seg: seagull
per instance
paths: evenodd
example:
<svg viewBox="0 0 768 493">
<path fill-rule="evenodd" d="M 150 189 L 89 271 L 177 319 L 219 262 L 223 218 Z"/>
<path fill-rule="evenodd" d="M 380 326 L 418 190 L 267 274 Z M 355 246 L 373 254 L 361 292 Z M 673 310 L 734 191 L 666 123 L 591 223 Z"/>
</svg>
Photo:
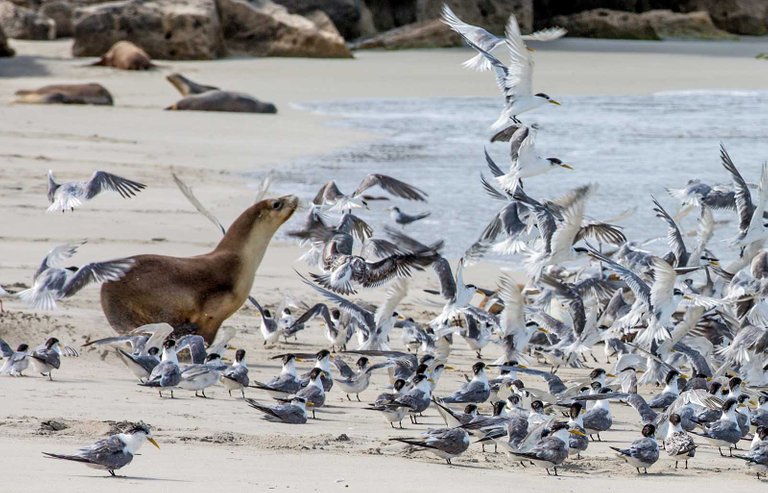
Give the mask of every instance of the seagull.
<svg viewBox="0 0 768 493">
<path fill-rule="evenodd" d="M 399 408 L 403 408 L 410 414 L 412 424 L 418 424 L 416 416 L 426 410 L 429 406 L 431 402 L 432 396 L 431 378 L 424 374 L 416 374 L 412 381 L 412 388 L 395 399 L 386 406 L 393 410 L 393 411 Z"/>
<path fill-rule="evenodd" d="M 313 204 L 327 206 L 330 211 L 349 212 L 354 208 L 367 207 L 367 203 L 364 199 L 363 192 L 377 185 L 394 196 L 415 201 L 425 201 L 427 196 L 426 192 L 404 182 L 383 174 L 368 174 L 360 183 L 355 191 L 350 195 L 343 194 L 333 180 L 326 183 L 319 191 L 313 200 Z"/>
<path fill-rule="evenodd" d="M 451 460 L 465 452 L 469 448 L 470 441 L 468 433 L 463 428 L 445 428 L 430 430 L 424 434 L 422 438 L 391 438 L 390 441 L 396 441 L 424 449 L 432 453 L 445 460 L 448 465 L 452 464 Z"/>
<path fill-rule="evenodd" d="M 266 391 L 275 398 L 286 398 L 294 394 L 300 390 L 302 386 L 300 379 L 297 376 L 295 363 L 296 359 L 295 354 L 289 354 L 282 355 L 282 366 L 281 373 L 277 376 L 273 378 L 266 383 L 255 381 L 251 387 Z"/>
<path fill-rule="evenodd" d="M 669 425 L 666 436 L 664 440 L 664 447 L 668 455 L 675 459 L 675 469 L 677 469 L 679 460 L 685 460 L 685 469 L 688 469 L 688 460 L 694 457 L 697 446 L 692 439 L 681 426 L 681 418 L 679 414 L 674 413 L 669 416 Z"/>
<path fill-rule="evenodd" d="M 599 399 L 589 411 L 583 417 L 584 428 L 589 436 L 596 435 L 598 441 L 602 441 L 599 433 L 609 430 L 613 423 L 613 419 L 608 399 Z M 606 393 L 610 392 L 610 388 L 601 388 L 598 393 Z M 601 384 L 597 383 L 598 387 Z"/>
<path fill-rule="evenodd" d="M 261 324 L 260 328 L 261 334 L 264 339 L 264 345 L 272 345 L 278 342 L 281 334 L 277 323 L 270 310 L 262 307 L 255 298 L 251 297 L 250 300 L 252 302 L 259 312 L 261 320 Z"/>
<path fill-rule="evenodd" d="M 746 461 L 746 465 L 756 473 L 758 479 L 760 479 L 760 474 L 762 473 L 764 477 L 768 475 L 768 429 L 764 427 L 761 427 L 756 430 L 756 436 L 761 440 L 751 447 L 749 451 L 746 455 L 736 455 L 736 457 Z"/>
<path fill-rule="evenodd" d="M 194 364 L 184 367 L 181 371 L 181 380 L 177 386 L 182 389 L 191 391 L 195 391 L 195 397 L 208 398 L 205 394 L 205 389 L 214 385 L 220 380 L 222 373 L 227 367 L 221 360 L 221 356 L 216 353 L 207 354 L 203 364 Z"/>
<path fill-rule="evenodd" d="M 429 216 L 432 213 L 428 212 L 420 213 L 412 215 L 402 212 L 399 207 L 395 206 L 388 208 L 390 212 L 390 218 L 396 223 L 404 227 L 409 224 L 423 219 Z"/>
<path fill-rule="evenodd" d="M 582 434 L 572 434 L 569 439 L 568 451 L 569 456 L 576 454 L 578 458 L 582 457 L 579 454 L 588 448 L 589 440 L 586 435 L 586 430 L 584 429 L 583 416 L 583 405 L 579 402 L 573 402 L 569 409 L 569 419 L 568 423 L 569 429 L 573 429 L 578 430 Z"/>
<path fill-rule="evenodd" d="M 120 259 L 103 262 L 93 262 L 80 267 L 71 267 L 63 268 L 59 267 L 60 263 L 74 255 L 83 243 L 60 245 L 49 251 L 34 275 L 33 286 L 16 294 L 19 298 L 36 309 L 45 310 L 54 310 L 56 306 L 56 301 L 72 296 L 88 284 L 120 280 L 133 265 L 133 259 Z"/>
<path fill-rule="evenodd" d="M 30 361 L 34 370 L 44 376 L 48 376 L 52 381 L 52 370 L 60 368 L 60 356 L 79 356 L 78 352 L 69 346 L 65 346 L 63 352 L 59 341 L 55 336 L 47 339 L 45 343 L 34 350 L 30 355 Z"/>
<path fill-rule="evenodd" d="M 263 413 L 263 419 L 270 421 L 291 424 L 303 424 L 307 422 L 307 416 L 306 407 L 307 401 L 304 397 L 294 396 L 289 403 L 272 406 L 265 406 L 250 398 L 245 399 L 246 403 L 253 408 Z"/>
<path fill-rule="evenodd" d="M 315 420 L 315 409 L 323 406 L 326 398 L 326 393 L 320 378 L 323 373 L 322 369 L 316 367 L 311 370 L 309 377 L 309 383 L 295 394 L 296 397 L 301 397 L 306 400 L 306 404 L 312 408 L 312 416 Z"/>
<path fill-rule="evenodd" d="M 666 385 L 662 392 L 649 401 L 648 404 L 652 409 L 661 409 L 663 410 L 670 406 L 679 396 L 678 381 L 680 374 L 677 370 L 670 370 L 667 374 L 665 380 Z"/>
<path fill-rule="evenodd" d="M 645 474 L 647 474 L 647 468 L 656 463 L 659 457 L 659 446 L 654 436 L 656 429 L 654 425 L 650 424 L 646 424 L 642 430 L 642 434 L 643 438 L 633 441 L 629 448 L 623 449 L 615 447 L 609 447 L 613 450 L 617 452 L 620 457 L 637 469 L 638 474 L 640 474 L 640 467 L 644 469 Z"/>
<path fill-rule="evenodd" d="M 147 380 L 138 385 L 152 387 L 158 387 L 158 393 L 162 399 L 162 388 L 169 388 L 172 400 L 174 398 L 173 389 L 181 380 L 181 373 L 176 352 L 176 341 L 172 339 L 167 339 L 163 344 L 163 349 L 161 361 L 152 371 Z"/>
<path fill-rule="evenodd" d="M 391 285 L 387 291 L 387 297 L 384 303 L 373 312 L 334 293 L 314 284 L 300 275 L 304 283 L 310 286 L 330 301 L 336 303 L 341 311 L 350 315 L 357 323 L 361 339 L 360 350 L 379 350 L 386 351 L 390 349 L 388 340 L 390 332 L 400 315 L 394 310 L 407 293 L 407 283 L 401 279 Z"/>
<path fill-rule="evenodd" d="M 117 355 L 121 360 L 141 382 L 146 381 L 149 377 L 154 369 L 160 362 L 158 355 L 161 351 L 155 346 L 150 347 L 146 355 L 129 353 L 120 348 L 116 348 Z"/>
<path fill-rule="evenodd" d="M 548 475 L 550 475 L 549 469 L 553 468 L 555 477 L 557 474 L 557 466 L 563 463 L 568 456 L 569 435 L 583 435 L 583 433 L 576 428 L 570 429 L 568 423 L 557 422 L 552 425 L 550 434 L 536 442 L 530 450 L 524 451 L 509 451 L 511 455 L 530 461 L 533 464 L 546 469 Z"/>
<path fill-rule="evenodd" d="M 335 352 L 337 348 L 341 350 L 346 350 L 346 345 L 349 337 L 350 319 L 349 315 L 346 315 L 346 320 L 343 320 L 342 313 L 339 309 L 334 307 L 330 309 L 323 303 L 317 303 L 298 318 L 294 323 L 295 326 L 304 324 L 314 317 L 319 316 L 321 317 L 326 327 L 325 336 L 331 345 L 331 350 Z M 286 332 L 290 333 L 294 330 L 292 325 Z"/>
<path fill-rule="evenodd" d="M 108 471 L 111 476 L 115 477 L 115 471 L 131 463 L 134 456 L 146 440 L 159 449 L 159 446 L 152 436 L 150 428 L 146 424 L 140 423 L 133 426 L 124 432 L 113 435 L 105 439 L 100 440 L 89 446 L 81 449 L 75 455 L 66 455 L 43 452 L 46 457 L 83 463 L 89 467 Z"/>
<path fill-rule="evenodd" d="M 529 130 L 516 151 L 516 157 L 512 160 L 508 172 L 496 177 L 496 180 L 503 189 L 509 193 L 513 193 L 520 184 L 522 180 L 543 174 L 558 168 L 573 170 L 572 166 L 563 162 L 559 158 L 551 157 L 544 158 L 538 155 L 535 145 L 535 140 L 536 134 L 535 130 Z M 490 165 L 493 161 L 486 149 L 486 159 Z"/>
<path fill-rule="evenodd" d="M 506 43 L 505 38 L 498 37 L 480 27 L 468 24 L 460 20 L 448 5 L 444 4 L 442 11 L 443 22 L 449 25 L 454 31 L 459 32 L 485 50 L 491 52 Z M 550 27 L 535 32 L 529 35 L 522 35 L 523 41 L 553 41 L 561 38 L 567 34 L 566 29 L 559 27 Z M 478 54 L 462 64 L 465 68 L 478 71 L 486 71 L 492 69 L 492 65 L 484 58 L 482 54 Z"/>
<path fill-rule="evenodd" d="M 458 403 L 483 403 L 490 397 L 490 386 L 485 371 L 486 364 L 482 362 L 477 362 L 472 366 L 473 378 L 459 389 L 451 395 L 441 399 L 441 401 L 447 404 Z"/>
<path fill-rule="evenodd" d="M 245 398 L 244 389 L 249 385 L 248 368 L 245 359 L 246 352 L 242 349 L 237 349 L 235 357 L 235 361 L 231 366 L 227 367 L 221 375 L 221 381 L 226 389 L 227 389 L 230 396 L 233 390 L 240 390 L 243 398 Z"/>
<path fill-rule="evenodd" d="M 53 170 L 48 170 L 48 200 L 50 204 L 47 212 L 54 212 L 59 210 L 63 213 L 67 210 L 73 211 L 85 201 L 89 200 L 104 191 L 118 192 L 124 198 L 130 198 L 147 186 L 103 171 L 95 171 L 89 181 L 77 181 L 58 183 L 54 180 Z"/>
<path fill-rule="evenodd" d="M 730 455 L 732 456 L 732 450 L 741 438 L 741 432 L 736 415 L 737 399 L 729 398 L 723 403 L 721 416 L 719 420 L 706 425 L 702 425 L 702 431 L 692 431 L 692 433 L 703 437 L 710 443 L 718 448 L 721 456 L 724 456 L 721 447 L 728 446 Z"/>
<path fill-rule="evenodd" d="M 497 84 L 505 100 L 505 106 L 496 122 L 492 125 L 491 129 L 498 130 L 507 126 L 511 122 L 519 122 L 516 117 L 520 114 L 547 104 L 561 104 L 544 93 L 533 93 L 532 81 L 533 61 L 527 48 L 524 43 L 520 29 L 515 17 L 511 15 L 506 27 L 506 41 L 505 46 L 510 57 L 510 65 L 506 66 L 485 48 L 479 44 L 477 39 L 473 40 L 456 23 L 444 18 L 444 22 L 461 36 L 467 45 L 474 49 L 488 61 L 495 71 Z"/>
<path fill-rule="evenodd" d="M 315 359 L 315 364 L 313 369 L 318 368 L 321 372 L 319 378 L 325 392 L 329 392 L 332 388 L 334 383 L 330 362 L 333 357 L 328 350 L 320 350 L 314 355 Z M 301 388 L 305 387 L 310 383 L 311 375 L 311 371 L 300 376 Z M 302 355 L 302 357 L 307 357 L 307 355 Z"/>
<path fill-rule="evenodd" d="M 763 214 L 765 210 L 768 197 L 768 163 L 763 164 L 759 187 L 759 195 L 757 203 L 752 202 L 751 193 L 747 184 L 733 162 L 725 147 L 721 144 L 720 149 L 722 164 L 731 177 L 735 190 L 735 200 L 736 210 L 739 217 L 739 233 L 733 241 L 734 245 L 745 247 L 755 241 L 766 239 Z"/>
<path fill-rule="evenodd" d="M 6 360 L 2 367 L 0 370 L 0 374 L 8 374 L 15 377 L 23 376 L 23 372 L 28 367 L 30 354 L 28 344 L 23 343 L 19 345 L 15 351 L 2 339 L 0 337 L 0 353 Z"/>
<path fill-rule="evenodd" d="M 378 369 L 390 367 L 394 365 L 388 361 L 381 363 L 371 365 L 368 358 L 363 356 L 358 359 L 356 363 L 357 371 L 349 367 L 341 358 L 333 359 L 339 371 L 342 378 L 334 378 L 335 381 L 346 395 L 349 401 L 351 401 L 350 394 L 355 394 L 359 403 L 359 394 L 367 389 L 369 385 L 372 372 Z"/>
<path fill-rule="evenodd" d="M 381 412 L 385 419 L 394 430 L 394 422 L 399 422 L 399 429 L 403 429 L 402 422 L 407 410 L 405 407 L 396 407 L 394 408 L 390 406 L 397 398 L 401 396 L 406 385 L 406 381 L 402 379 L 396 379 L 393 385 L 394 392 L 385 392 L 378 395 L 374 402 L 369 404 L 369 407 L 363 409 L 373 410 Z"/>
</svg>

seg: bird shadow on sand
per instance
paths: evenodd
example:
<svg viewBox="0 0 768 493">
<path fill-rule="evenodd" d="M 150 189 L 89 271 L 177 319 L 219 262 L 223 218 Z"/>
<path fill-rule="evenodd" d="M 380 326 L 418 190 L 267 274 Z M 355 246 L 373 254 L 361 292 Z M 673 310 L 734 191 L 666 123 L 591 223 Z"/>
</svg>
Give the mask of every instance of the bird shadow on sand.
<svg viewBox="0 0 768 493">
<path fill-rule="evenodd" d="M 146 481 L 169 482 L 188 483 L 192 481 L 179 479 L 165 478 L 146 477 L 121 475 L 109 476 L 110 475 L 103 476 L 81 475 L 77 475 L 73 477 L 98 480 L 100 479 L 117 480 L 125 480 Z"/>
</svg>

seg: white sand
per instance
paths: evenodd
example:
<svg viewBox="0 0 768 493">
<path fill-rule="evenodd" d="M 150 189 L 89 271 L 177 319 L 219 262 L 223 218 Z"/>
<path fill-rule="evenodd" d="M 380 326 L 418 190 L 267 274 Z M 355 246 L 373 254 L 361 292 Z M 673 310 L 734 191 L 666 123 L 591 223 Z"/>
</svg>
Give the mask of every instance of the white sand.
<svg viewBox="0 0 768 493">
<path fill-rule="evenodd" d="M 218 233 L 176 190 L 167 171 L 173 165 L 226 225 L 251 202 L 253 192 L 239 173 L 285 165 L 300 156 L 316 154 L 376 136 L 327 126 L 324 118 L 295 110 L 289 103 L 357 97 L 407 97 L 495 95 L 492 78 L 462 71 L 458 64 L 470 54 L 465 50 L 358 53 L 356 60 L 232 59 L 210 62 L 166 62 L 157 72 L 131 73 L 84 66 L 84 60 L 70 60 L 68 42 L 15 42 L 17 58 L 0 61 L 0 119 L 0 202 L 4 224 L 0 246 L 0 281 L 14 291 L 29 283 L 39 261 L 53 245 L 81 238 L 89 239 L 74 263 L 142 253 L 189 255 L 205 252 L 218 241 Z M 675 471 L 667 460 L 654 467 L 648 477 L 636 478 L 633 469 L 616 459 L 606 445 L 626 444 L 640 434 L 633 410 L 615 405 L 616 429 L 604 435 L 610 442 L 590 446 L 586 459 L 566 463 L 560 479 L 547 478 L 543 470 L 521 468 L 502 455 L 484 454 L 475 445 L 450 468 L 422 452 L 404 457 L 403 447 L 386 442 L 387 437 L 412 435 L 441 423 L 431 409 L 423 424 L 394 432 L 377 414 L 360 410 L 365 404 L 350 403 L 335 389 L 328 399 L 332 406 L 318 413 L 319 420 L 304 426 L 281 426 L 260 421 L 246 405 L 218 388 L 208 392 L 215 399 L 199 400 L 180 390 L 176 400 L 160 400 L 155 392 L 139 387 L 116 359 L 94 349 L 76 360 L 65 359 L 53 383 L 35 376 L 19 379 L 0 377 L 0 476 L 4 484 L 30 491 L 136 491 L 136 487 L 164 491 L 248 490 L 252 487 L 306 491 L 418 491 L 426 479 L 442 491 L 541 488 L 550 490 L 639 492 L 646 488 L 690 488 L 701 493 L 729 488 L 745 490 L 759 487 L 738 460 L 721 459 L 711 448 L 702 445 L 688 472 Z M 757 43 L 634 43 L 571 40 L 537 51 L 536 85 L 551 94 L 629 94 L 698 89 L 762 89 L 768 86 L 768 63 L 752 58 L 759 50 Z M 9 312 L 0 316 L 0 335 L 14 345 L 25 340 L 35 346 L 51 333 L 71 345 L 112 333 L 99 308 L 98 289 L 92 287 L 63 303 L 56 314 L 34 314 L 16 301 L 5 301 Z M 131 466 L 122 471 L 132 479 L 112 480 L 77 464 L 43 459 L 41 451 L 67 453 L 94 440 L 108 429 L 103 420 L 142 420 L 155 425 L 162 450 L 147 446 Z M 279 115 L 238 115 L 159 111 L 179 97 L 162 76 L 176 70 L 202 82 L 245 91 L 278 105 Z M 131 201 L 104 195 L 73 214 L 45 214 L 46 171 L 51 167 L 61 179 L 85 178 L 95 169 L 103 169 L 147 183 L 149 188 Z M 113 108 L 10 105 L 14 90 L 70 81 L 100 82 L 111 90 L 117 102 Z M 253 310 L 243 309 L 226 323 L 243 330 L 234 345 L 248 349 L 252 379 L 267 380 L 278 368 L 266 356 L 288 351 L 314 351 L 324 343 L 317 325 L 300 334 L 299 342 L 264 350 Z M 300 296 L 309 292 L 293 274 L 298 248 L 273 243 L 259 271 L 253 293 L 267 304 L 276 304 L 285 292 Z M 402 312 L 425 319 L 416 291 L 434 280 L 420 275 Z M 482 285 L 494 285 L 497 272 L 494 266 L 475 266 L 468 275 Z M 474 356 L 458 339 L 452 365 L 467 371 Z M 62 419 L 72 427 L 56 433 L 38 433 L 41 419 Z M 457 387 L 463 376 L 456 371 L 445 374 L 437 393 L 442 396 Z M 381 375 L 361 397 L 371 401 L 385 383 Z M 352 441 L 334 440 L 344 432 Z M 540 387 L 542 382 L 526 379 L 527 384 Z M 365 297 L 379 301 L 381 292 Z"/>
</svg>

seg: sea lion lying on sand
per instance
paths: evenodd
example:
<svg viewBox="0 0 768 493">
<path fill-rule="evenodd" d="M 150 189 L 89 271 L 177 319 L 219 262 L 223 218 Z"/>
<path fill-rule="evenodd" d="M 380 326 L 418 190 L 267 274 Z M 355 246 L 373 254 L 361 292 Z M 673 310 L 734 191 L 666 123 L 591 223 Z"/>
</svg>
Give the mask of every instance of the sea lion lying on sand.
<svg viewBox="0 0 768 493">
<path fill-rule="evenodd" d="M 272 114 L 277 113 L 277 109 L 275 105 L 271 103 L 262 102 L 246 94 L 242 93 L 229 91 L 214 90 L 198 94 L 193 94 L 185 97 L 169 107 L 165 110 L 215 111 L 229 112 L 266 113 Z"/>
<path fill-rule="evenodd" d="M 139 255 L 130 258 L 134 264 L 121 280 L 104 283 L 101 290 L 101 304 L 107 320 L 118 333 L 125 334 L 144 324 L 165 322 L 173 326 L 177 334 L 194 333 L 201 335 L 208 343 L 212 342 L 221 324 L 242 306 L 251 290 L 256 272 L 272 236 L 281 225 L 289 219 L 298 206 L 298 199 L 293 195 L 278 198 L 262 200 L 244 211 L 234 222 L 214 250 L 207 254 L 185 258 L 156 255 Z"/>
<path fill-rule="evenodd" d="M 99 84 L 93 83 L 87 84 L 67 84 L 49 85 L 33 90 L 20 90 L 15 93 L 17 98 L 14 102 L 21 103 L 44 104 L 80 104 L 103 105 L 113 105 L 113 99 L 108 90 Z"/>
<path fill-rule="evenodd" d="M 174 73 L 167 76 L 166 79 L 184 96 L 196 94 L 201 94 L 208 91 L 219 90 L 219 88 L 217 87 L 199 84 L 189 79 L 178 73 Z"/>
<path fill-rule="evenodd" d="M 129 41 L 118 41 L 99 60 L 91 65 L 96 66 L 108 66 L 124 70 L 148 70 L 155 67 L 151 60 L 150 56 L 141 48 Z"/>
</svg>

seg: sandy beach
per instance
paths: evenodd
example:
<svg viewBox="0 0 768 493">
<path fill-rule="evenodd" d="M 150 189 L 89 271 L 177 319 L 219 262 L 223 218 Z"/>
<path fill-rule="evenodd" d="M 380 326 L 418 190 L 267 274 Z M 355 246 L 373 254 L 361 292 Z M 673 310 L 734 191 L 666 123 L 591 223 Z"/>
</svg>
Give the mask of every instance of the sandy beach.
<svg viewBox="0 0 768 493">
<path fill-rule="evenodd" d="M 173 184 L 169 170 L 174 169 L 226 226 L 252 202 L 255 191 L 245 173 L 267 174 L 305 156 L 319 155 L 381 136 L 330 126 L 328 118 L 298 110 L 294 105 L 306 101 L 372 98 L 491 96 L 498 94 L 492 78 L 461 70 L 460 63 L 471 54 L 465 49 L 357 53 L 355 60 L 259 59 L 232 58 L 211 62 L 164 62 L 154 72 L 134 73 L 87 66 L 88 59 L 71 59 L 69 42 L 12 42 L 18 56 L 0 60 L 0 198 L 4 225 L 0 247 L 0 283 L 13 292 L 28 286 L 40 260 L 55 245 L 85 238 L 88 242 L 73 259 L 76 264 L 142 253 L 188 256 L 210 251 L 220 237 L 215 228 L 193 209 Z M 702 445 L 688 471 L 674 470 L 674 463 L 663 459 L 641 478 L 607 447 L 625 445 L 640 435 L 634 410 L 614 405 L 616 422 L 606 442 L 591 444 L 585 458 L 566 462 L 559 478 L 548 478 L 542 469 L 521 467 L 503 454 L 484 453 L 474 445 L 450 467 L 430 454 L 408 452 L 387 438 L 414 435 L 443 423 L 432 409 L 421 424 L 393 431 L 378 414 L 362 410 L 385 385 L 386 376 L 378 374 L 358 404 L 334 390 L 315 421 L 301 427 L 267 423 L 221 387 L 212 388 L 206 401 L 179 390 L 175 400 L 159 399 L 154 391 L 140 387 L 110 351 L 85 349 L 79 359 L 65 359 L 53 379 L 0 377 L 0 475 L 5 483 L 33 491 L 135 491 L 136 487 L 188 492 L 241 489 L 319 491 L 423 491 L 425 481 L 440 491 L 507 489 L 638 492 L 648 488 L 687 488 L 702 493 L 724 490 L 753 491 L 760 486 L 739 460 L 718 457 L 717 449 Z M 661 91 L 717 89 L 765 89 L 768 85 L 768 62 L 755 59 L 765 41 L 719 42 L 620 42 L 568 39 L 537 51 L 536 84 L 554 94 L 649 94 Z M 98 287 L 89 287 L 51 313 L 37 313 L 9 298 L 0 317 L 0 336 L 14 346 L 23 341 L 37 346 L 50 334 L 72 346 L 113 333 L 100 309 Z M 112 422 L 144 420 L 154 426 L 161 450 L 146 446 L 131 466 L 120 472 L 129 478 L 109 481 L 104 474 L 75 464 L 44 459 L 42 451 L 68 453 L 106 434 Z M 278 105 L 277 116 L 160 111 L 179 97 L 163 76 L 177 71 L 202 82 L 249 93 Z M 147 190 L 129 201 L 107 193 L 72 214 L 46 214 L 46 173 L 51 168 L 61 180 L 85 179 L 98 168 L 148 184 Z M 247 349 L 251 378 L 265 381 L 280 370 L 268 357 L 290 351 L 315 351 L 325 344 L 318 323 L 299 334 L 299 341 L 264 349 L 254 309 L 244 308 L 224 324 L 239 329 L 232 346 Z M 277 305 L 285 294 L 315 302 L 293 271 L 308 269 L 296 260 L 302 252 L 296 245 L 273 242 L 258 272 L 253 293 L 263 304 Z M 103 83 L 115 97 L 115 107 L 46 106 L 11 104 L 15 90 L 77 81 Z M 459 370 L 446 372 L 436 393 L 445 396 L 459 385 L 475 358 L 459 339 L 450 363 Z M 417 275 L 401 312 L 426 319 L 418 290 L 436 284 L 432 275 Z M 470 268 L 466 278 L 488 287 L 495 285 L 499 266 L 484 264 Z M 42 424 L 51 419 L 67 425 L 55 432 Z M 381 302 L 382 292 L 361 295 L 372 302 Z M 500 350 L 489 346 L 487 359 L 496 359 Z M 256 390 L 248 390 L 249 397 L 268 400 Z M 524 379 L 529 386 L 543 387 L 538 379 Z M 283 228 L 297 225 L 301 212 Z"/>
</svg>

